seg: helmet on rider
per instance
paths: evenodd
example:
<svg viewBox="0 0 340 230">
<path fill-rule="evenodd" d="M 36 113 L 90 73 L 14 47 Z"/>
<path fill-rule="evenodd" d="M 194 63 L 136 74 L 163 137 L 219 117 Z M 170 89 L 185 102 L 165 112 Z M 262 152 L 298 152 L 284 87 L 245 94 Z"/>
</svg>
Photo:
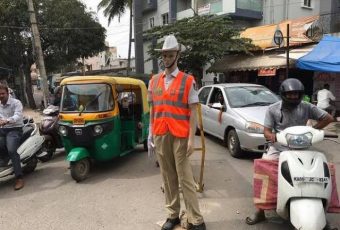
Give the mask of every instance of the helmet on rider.
<svg viewBox="0 0 340 230">
<path fill-rule="evenodd" d="M 282 99 L 284 105 L 285 105 L 289 107 L 294 107 L 298 106 L 301 102 L 303 98 L 304 94 L 304 87 L 302 83 L 297 79 L 294 78 L 290 78 L 283 81 L 280 86 L 280 95 Z"/>
</svg>

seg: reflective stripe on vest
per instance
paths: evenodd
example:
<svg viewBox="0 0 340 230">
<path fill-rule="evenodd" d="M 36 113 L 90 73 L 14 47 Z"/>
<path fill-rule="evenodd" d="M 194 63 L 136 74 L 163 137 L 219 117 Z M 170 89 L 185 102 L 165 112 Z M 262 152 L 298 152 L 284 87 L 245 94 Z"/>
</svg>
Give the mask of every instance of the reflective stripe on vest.
<svg viewBox="0 0 340 230">
<path fill-rule="evenodd" d="M 173 80 L 168 88 L 169 89 L 165 89 L 164 80 L 164 74 L 153 77 L 152 87 L 153 117 L 153 133 L 156 135 L 163 135 L 169 131 L 171 132 L 171 134 L 177 137 L 188 137 L 189 133 L 190 110 L 188 103 L 188 99 L 190 87 L 192 85 L 193 77 L 183 73 L 184 72 L 179 72 L 177 76 Z"/>
</svg>

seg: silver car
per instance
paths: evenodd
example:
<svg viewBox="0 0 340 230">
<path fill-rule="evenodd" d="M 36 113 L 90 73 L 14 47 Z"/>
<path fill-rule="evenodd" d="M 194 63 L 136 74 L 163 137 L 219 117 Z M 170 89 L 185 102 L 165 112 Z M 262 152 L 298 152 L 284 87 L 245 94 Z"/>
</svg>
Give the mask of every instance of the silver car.
<svg viewBox="0 0 340 230">
<path fill-rule="evenodd" d="M 264 152 L 265 139 L 263 134 L 265 113 L 269 105 L 278 101 L 280 99 L 271 91 L 263 86 L 254 84 L 236 83 L 228 83 L 224 84 L 215 84 L 202 87 L 199 91 L 199 100 L 201 104 L 203 125 L 203 130 L 207 133 L 222 139 L 226 144 L 232 157 L 241 157 L 244 150 L 256 152 Z"/>
</svg>

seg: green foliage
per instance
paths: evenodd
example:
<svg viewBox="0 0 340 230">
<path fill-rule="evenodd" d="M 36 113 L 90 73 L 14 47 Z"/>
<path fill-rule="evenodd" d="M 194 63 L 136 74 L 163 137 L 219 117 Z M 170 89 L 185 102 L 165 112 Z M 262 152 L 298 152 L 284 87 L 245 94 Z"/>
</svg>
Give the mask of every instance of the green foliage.
<svg viewBox="0 0 340 230">
<path fill-rule="evenodd" d="M 105 49 L 105 30 L 91 12 L 87 12 L 84 4 L 77 0 L 52 0 L 48 1 L 44 0 L 35 0 L 35 10 L 37 14 L 38 25 L 42 42 L 42 46 L 45 57 L 45 64 L 48 70 L 53 70 L 57 67 L 61 67 L 75 62 L 77 58 L 82 57 L 87 58 L 95 55 Z"/>
<path fill-rule="evenodd" d="M 252 47 L 250 40 L 241 38 L 239 36 L 239 29 L 235 28 L 232 21 L 228 17 L 216 16 L 196 16 L 179 20 L 172 24 L 165 26 L 161 26 L 155 27 L 150 30 L 146 31 L 145 36 L 148 40 L 159 39 L 156 48 L 162 48 L 162 41 L 160 39 L 169 34 L 174 34 L 178 40 L 178 42 L 184 45 L 188 49 L 181 53 L 181 57 L 179 61 L 179 67 L 189 72 L 195 73 L 196 77 L 201 78 L 202 73 L 202 69 L 205 65 L 223 57 L 226 54 L 230 52 L 247 52 Z M 148 52 L 151 56 L 151 58 L 159 57 L 159 52 L 154 51 L 154 47 L 150 46 Z"/>
<path fill-rule="evenodd" d="M 92 13 L 86 12 L 84 4 L 77 0 L 34 0 L 34 5 L 40 34 L 46 69 L 48 73 L 58 70 L 76 62 L 79 57 L 88 57 L 96 54 L 105 49 L 105 28 L 102 27 Z M 14 68 L 21 65 L 25 62 L 26 65 L 33 63 L 34 57 L 34 53 L 32 49 L 32 37 L 26 0 L 0 0 L 0 64 Z"/>
<path fill-rule="evenodd" d="M 120 20 L 120 17 L 123 16 L 127 7 L 131 9 L 132 9 L 132 0 L 101 0 L 100 4 L 99 2 L 98 8 L 99 10 L 104 8 L 104 10 L 103 12 L 105 17 L 108 17 L 108 26 L 114 17 L 118 17 L 118 20 Z"/>
</svg>

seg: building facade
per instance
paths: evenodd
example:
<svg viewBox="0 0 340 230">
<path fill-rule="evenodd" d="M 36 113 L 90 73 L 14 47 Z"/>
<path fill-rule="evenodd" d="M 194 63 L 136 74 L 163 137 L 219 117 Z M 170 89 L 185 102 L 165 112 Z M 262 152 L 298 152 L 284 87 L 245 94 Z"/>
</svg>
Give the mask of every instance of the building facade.
<svg viewBox="0 0 340 230">
<path fill-rule="evenodd" d="M 303 17 L 319 15 L 320 17 L 320 25 L 323 29 L 323 33 L 332 33 L 340 31 L 340 0 L 263 0 L 263 19 L 261 24 L 265 25 L 270 24 L 276 24 L 284 20 L 301 18 Z"/>
<path fill-rule="evenodd" d="M 181 0 L 141 0 L 140 3 L 135 3 L 134 7 L 135 15 L 135 42 L 136 70 L 138 73 L 138 67 L 143 59 L 143 69 L 144 73 L 159 72 L 159 60 L 152 60 L 144 62 L 150 58 L 147 52 L 156 41 L 146 41 L 137 37 L 141 33 L 150 29 L 155 26 L 160 26 L 169 24 L 177 20 L 193 16 L 195 12 L 200 15 L 208 14 L 221 15 L 229 15 L 234 21 L 236 26 L 245 27 L 254 26 L 261 23 L 263 10 L 262 0 Z M 140 51 L 141 47 L 143 51 Z"/>
<path fill-rule="evenodd" d="M 148 74 L 152 72 L 154 73 L 159 71 L 159 60 L 144 61 L 150 58 L 147 52 L 157 41 L 145 41 L 142 36 L 143 32 L 155 26 L 159 26 L 166 25 L 180 19 L 193 16 L 195 12 L 200 15 L 207 14 L 222 15 L 226 15 L 230 16 L 237 26 L 245 28 L 270 24 L 276 24 L 284 20 L 301 18 L 302 17 L 320 15 L 318 28 L 322 28 L 322 33 L 332 33 L 340 31 L 340 0 L 143 0 L 139 1 L 135 1 L 134 9 L 135 13 L 135 29 L 136 71 Z M 209 84 L 215 76 L 204 72 L 203 81 Z M 223 74 L 218 74 L 219 81 L 224 82 Z"/>
</svg>

